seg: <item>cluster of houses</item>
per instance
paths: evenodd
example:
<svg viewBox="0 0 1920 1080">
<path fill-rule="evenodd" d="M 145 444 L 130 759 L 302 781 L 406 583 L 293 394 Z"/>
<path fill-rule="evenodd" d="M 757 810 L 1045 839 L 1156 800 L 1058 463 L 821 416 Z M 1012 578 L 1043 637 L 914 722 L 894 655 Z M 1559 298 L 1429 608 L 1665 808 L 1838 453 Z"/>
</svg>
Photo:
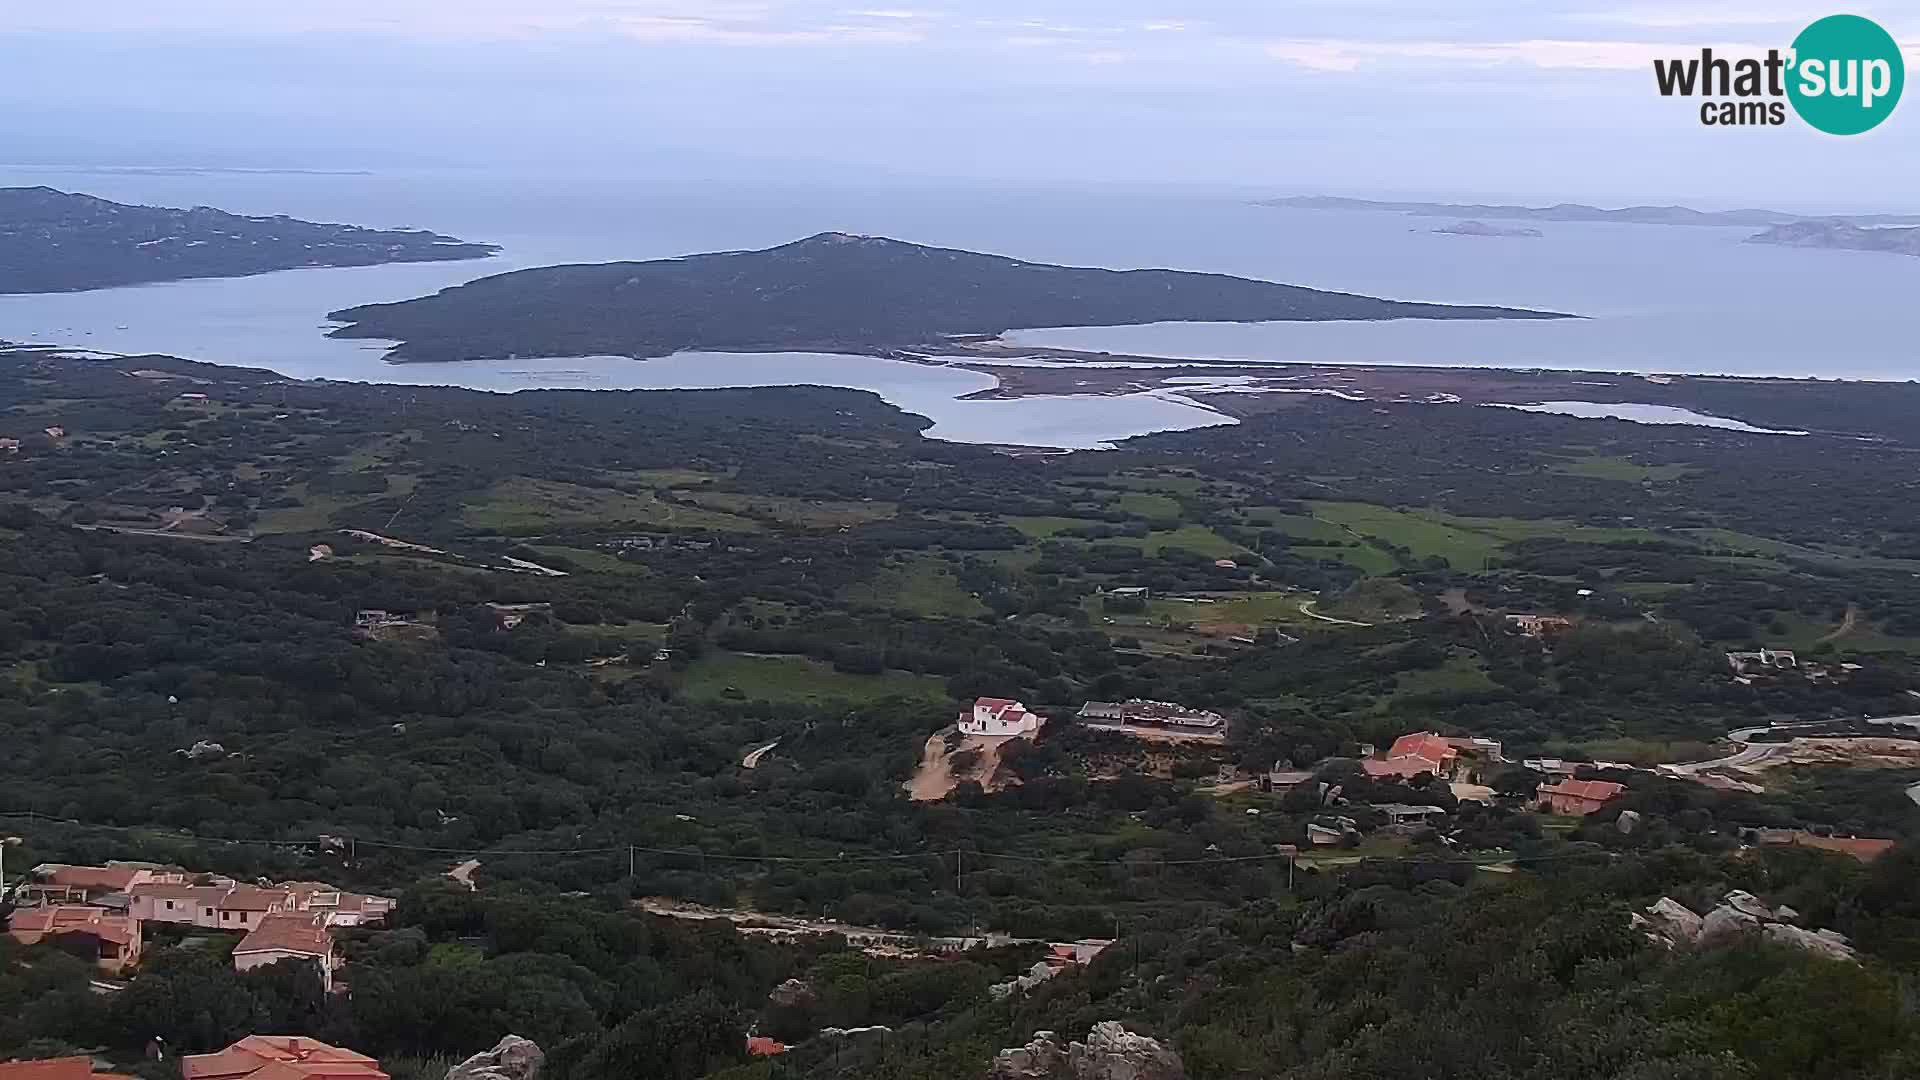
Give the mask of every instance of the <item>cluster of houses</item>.
<svg viewBox="0 0 1920 1080">
<path fill-rule="evenodd" d="M 396 903 L 391 898 L 354 893 L 321 882 L 255 884 L 148 863 L 111 862 L 104 866 L 44 864 L 33 869 L 33 880 L 15 890 L 16 907 L 7 920 L 7 934 L 25 945 L 57 938 L 63 947 L 92 957 L 103 972 L 116 975 L 138 963 L 143 949 L 143 931 L 157 923 L 243 934 L 232 953 L 235 970 L 245 971 L 287 959 L 313 962 L 325 987 L 331 991 L 339 962 L 332 931 L 382 921 Z"/>
</svg>

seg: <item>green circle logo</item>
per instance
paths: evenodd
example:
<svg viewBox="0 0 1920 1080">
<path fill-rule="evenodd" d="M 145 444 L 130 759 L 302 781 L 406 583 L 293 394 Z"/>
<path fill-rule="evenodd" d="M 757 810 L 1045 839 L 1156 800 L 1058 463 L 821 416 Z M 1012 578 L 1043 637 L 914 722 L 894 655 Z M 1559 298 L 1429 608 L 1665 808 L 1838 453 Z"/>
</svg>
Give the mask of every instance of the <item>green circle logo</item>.
<svg viewBox="0 0 1920 1080">
<path fill-rule="evenodd" d="M 1856 135 L 1874 128 L 1889 116 L 1900 98 L 1904 82 L 1904 65 L 1899 46 L 1890 34 L 1874 21 L 1855 15 L 1835 15 L 1817 20 L 1802 31 L 1795 39 L 1787 94 L 1797 114 L 1815 129 L 1834 135 Z"/>
</svg>

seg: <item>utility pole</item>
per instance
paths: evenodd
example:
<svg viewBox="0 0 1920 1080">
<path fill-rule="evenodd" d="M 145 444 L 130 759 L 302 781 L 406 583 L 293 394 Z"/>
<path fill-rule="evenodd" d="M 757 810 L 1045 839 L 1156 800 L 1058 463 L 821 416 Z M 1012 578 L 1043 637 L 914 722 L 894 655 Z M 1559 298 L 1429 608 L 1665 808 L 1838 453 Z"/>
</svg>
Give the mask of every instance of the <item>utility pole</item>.
<svg viewBox="0 0 1920 1080">
<path fill-rule="evenodd" d="M 636 876 L 635 847 L 629 843 L 629 882 L 631 882 Z"/>
</svg>

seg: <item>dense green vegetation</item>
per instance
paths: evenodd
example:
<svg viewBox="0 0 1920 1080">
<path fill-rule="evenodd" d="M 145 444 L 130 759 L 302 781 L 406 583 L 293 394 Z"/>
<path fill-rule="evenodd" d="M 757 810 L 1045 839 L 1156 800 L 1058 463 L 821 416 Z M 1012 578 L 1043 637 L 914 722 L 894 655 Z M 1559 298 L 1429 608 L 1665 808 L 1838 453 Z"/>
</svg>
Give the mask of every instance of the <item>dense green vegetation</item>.
<svg viewBox="0 0 1920 1080">
<path fill-rule="evenodd" d="M 302 267 L 375 265 L 388 263 L 474 259 L 491 255 L 499 248 L 420 230 L 380 230 L 348 225 L 311 223 L 284 216 L 241 216 L 202 206 L 189 209 L 129 205 L 43 187 L 0 187 L 0 294 L 73 291 L 194 278 L 242 276 Z"/>
<path fill-rule="evenodd" d="M 1538 777 L 1519 769 L 1481 778 L 1508 798 L 1486 808 L 1431 780 L 1373 781 L 1353 757 L 1423 727 L 1496 736 L 1510 754 L 1646 762 L 1699 757 L 1736 726 L 1916 711 L 1920 525 L 1901 446 L 1636 427 L 1513 412 L 1321 402 L 1231 428 L 1134 440 L 1118 451 L 1034 460 L 919 438 L 922 423 L 864 394 L 819 389 L 490 395 L 445 389 L 308 384 L 154 357 L 90 363 L 19 351 L 1 358 L 0 532 L 0 829 L 23 838 L 6 863 L 154 858 L 246 877 L 313 878 L 405 894 L 395 926 L 349 936 L 346 997 L 325 997 L 295 968 L 234 976 L 220 942 L 162 942 L 125 991 L 91 995 L 73 957 L 0 943 L 0 1055 L 99 1046 L 128 1061 L 153 1034 L 194 1050 L 261 1028 L 310 1032 L 380 1054 L 410 1079 L 512 1031 L 541 1039 L 562 1079 L 976 1076 L 993 1049 L 1115 1017 L 1173 1042 L 1196 1077 L 1904 1077 L 1913 1059 L 1915 769 L 1780 768 L 1757 794 L 1620 771 L 1628 793 L 1588 820 L 1548 821 L 1522 804 Z M 1034 962 L 1032 944 L 940 962 L 863 956 L 830 939 L 795 945 L 638 914 L 630 901 L 659 896 L 937 935 L 992 928 L 1039 940 L 1121 937 L 1090 970 L 1001 1003 L 984 990 Z M 1649 951 L 1627 914 L 1666 893 L 1700 908 L 1731 887 L 1751 888 L 1857 940 L 1860 967 L 1755 944 L 1694 955 Z M 1015 696 L 1059 721 L 1003 751 L 1004 784 L 917 803 L 903 792 L 929 738 L 976 695 Z M 1155 750 L 1063 721 L 1083 702 L 1139 696 L 1222 710 L 1234 723 L 1225 745 Z M 1280 796 L 1221 781 L 1285 761 L 1338 788 L 1365 840 L 1287 860 L 1325 809 L 1315 787 Z M 1741 830 L 1792 826 L 1907 839 L 1872 868 L 1813 852 L 1742 850 Z M 1845 676 L 1732 682 L 1723 650 L 1787 641 Z M 1445 807 L 1443 828 L 1386 832 L 1381 802 Z M 1565 634 L 1527 638 L 1504 617 L 1525 610 L 1575 619 Z M 749 1028 L 800 1043 L 776 1063 L 745 1060 Z M 469 854 L 481 859 L 478 894 L 434 880 Z M 839 1040 L 815 1032 L 870 1023 L 892 1034 Z M 378 609 L 403 625 L 357 632 L 356 613 Z M 767 996 L 794 977 L 810 992 Z"/>
<path fill-rule="evenodd" d="M 1240 321 L 1408 318 L 1551 318 L 1557 315 L 1503 308 L 1407 303 L 1213 274 L 1160 270 L 1119 271 L 1056 266 L 879 238 L 825 233 L 762 251 L 711 253 L 655 261 L 545 267 L 492 276 L 413 300 L 344 309 L 328 317 L 352 324 L 334 332 L 336 336 L 400 339 L 399 359 L 450 360 L 527 355 L 660 355 L 699 349 L 885 350 L 939 348 L 954 335 L 991 335 L 1017 328 L 1135 324 L 1162 321 Z"/>
</svg>

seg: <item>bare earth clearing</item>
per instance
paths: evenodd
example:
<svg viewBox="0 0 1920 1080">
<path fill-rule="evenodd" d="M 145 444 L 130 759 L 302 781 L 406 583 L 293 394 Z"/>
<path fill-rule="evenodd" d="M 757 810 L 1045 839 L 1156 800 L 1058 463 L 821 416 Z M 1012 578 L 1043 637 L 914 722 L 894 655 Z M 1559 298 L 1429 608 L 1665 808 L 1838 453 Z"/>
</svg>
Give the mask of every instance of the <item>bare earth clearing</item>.
<svg viewBox="0 0 1920 1080">
<path fill-rule="evenodd" d="M 925 745 L 921 763 L 905 787 L 913 801 L 938 801 L 951 795 L 961 782 L 970 780 L 979 784 L 986 792 L 996 792 L 1014 785 L 1017 780 L 999 775 L 1001 747 L 1020 736 L 961 736 L 957 749 L 948 752 L 948 739 L 955 729 L 947 728 L 929 737 Z M 953 766 L 953 757 L 974 750 L 976 760 L 956 773 Z"/>
</svg>

